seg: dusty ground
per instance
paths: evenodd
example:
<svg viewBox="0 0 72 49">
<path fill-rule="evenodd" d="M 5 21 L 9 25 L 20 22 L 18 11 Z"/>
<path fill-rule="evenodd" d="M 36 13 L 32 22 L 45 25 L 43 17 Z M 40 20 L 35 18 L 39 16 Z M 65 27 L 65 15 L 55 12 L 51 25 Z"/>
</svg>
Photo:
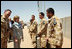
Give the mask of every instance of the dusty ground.
<svg viewBox="0 0 72 49">
<path fill-rule="evenodd" d="M 32 42 L 29 34 L 28 29 L 26 26 L 24 30 L 23 28 L 24 37 L 24 41 L 21 42 L 21 48 L 33 48 Z M 71 48 L 71 40 L 65 37 L 64 38 L 63 48 Z M 13 42 L 9 43 L 8 44 L 8 48 L 13 48 Z"/>
</svg>

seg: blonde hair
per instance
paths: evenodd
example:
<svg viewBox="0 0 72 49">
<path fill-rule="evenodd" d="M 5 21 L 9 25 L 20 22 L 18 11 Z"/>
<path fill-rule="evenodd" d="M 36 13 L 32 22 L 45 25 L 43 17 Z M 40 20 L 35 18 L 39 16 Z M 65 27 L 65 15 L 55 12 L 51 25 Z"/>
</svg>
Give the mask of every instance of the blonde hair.
<svg viewBox="0 0 72 49">
<path fill-rule="evenodd" d="M 19 19 L 19 16 L 15 15 L 17 16 L 14 16 L 13 20 L 16 21 L 16 19 Z"/>
</svg>

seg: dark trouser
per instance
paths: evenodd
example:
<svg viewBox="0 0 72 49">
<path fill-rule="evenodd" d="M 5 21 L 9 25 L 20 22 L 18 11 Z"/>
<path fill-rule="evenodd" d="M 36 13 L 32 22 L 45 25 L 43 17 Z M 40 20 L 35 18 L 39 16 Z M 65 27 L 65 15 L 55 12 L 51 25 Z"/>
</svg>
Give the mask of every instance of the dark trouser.
<svg viewBox="0 0 72 49">
<path fill-rule="evenodd" d="M 47 46 L 45 47 L 50 48 L 50 45 L 47 40 L 46 45 Z"/>
<path fill-rule="evenodd" d="M 14 48 L 20 48 L 21 40 L 22 39 L 17 39 L 17 41 L 16 43 L 14 38 Z"/>
<path fill-rule="evenodd" d="M 9 31 L 9 40 L 12 40 L 13 38 L 13 32 L 11 28 Z"/>
</svg>

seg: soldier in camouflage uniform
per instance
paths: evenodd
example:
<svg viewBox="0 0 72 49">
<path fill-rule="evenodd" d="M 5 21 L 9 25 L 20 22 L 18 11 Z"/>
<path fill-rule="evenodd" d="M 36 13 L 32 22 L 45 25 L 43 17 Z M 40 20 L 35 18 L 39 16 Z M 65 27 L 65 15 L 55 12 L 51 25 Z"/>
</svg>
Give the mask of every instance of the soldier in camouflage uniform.
<svg viewBox="0 0 72 49">
<path fill-rule="evenodd" d="M 47 17 L 49 18 L 48 23 L 47 36 L 48 43 L 50 44 L 50 48 L 61 48 L 62 47 L 63 39 L 63 38 L 62 25 L 59 18 L 54 15 L 54 9 L 53 8 L 49 8 L 48 10 L 47 8 Z"/>
<path fill-rule="evenodd" d="M 30 30 L 31 30 L 32 23 L 32 19 L 30 19 L 30 22 L 29 31 L 31 39 L 32 39 L 32 34 Z"/>
<path fill-rule="evenodd" d="M 39 13 L 39 17 L 41 20 L 39 25 L 39 29 L 38 34 L 40 38 L 40 42 L 41 48 L 46 48 L 46 42 L 45 44 L 46 40 L 47 39 L 45 39 L 47 35 L 47 22 L 45 18 L 44 17 L 44 13 L 42 12 Z"/>
<path fill-rule="evenodd" d="M 35 19 L 35 17 L 36 16 L 32 15 L 32 22 L 30 26 L 30 30 L 31 34 L 30 32 L 31 36 L 31 37 L 34 48 L 36 48 L 36 40 L 37 28 L 37 23 Z"/>
<path fill-rule="evenodd" d="M 9 23 L 8 17 L 11 15 L 11 10 L 7 9 L 7 11 L 6 9 L 4 13 L 1 17 L 1 48 L 7 48 L 7 45 L 8 35 Z"/>
</svg>

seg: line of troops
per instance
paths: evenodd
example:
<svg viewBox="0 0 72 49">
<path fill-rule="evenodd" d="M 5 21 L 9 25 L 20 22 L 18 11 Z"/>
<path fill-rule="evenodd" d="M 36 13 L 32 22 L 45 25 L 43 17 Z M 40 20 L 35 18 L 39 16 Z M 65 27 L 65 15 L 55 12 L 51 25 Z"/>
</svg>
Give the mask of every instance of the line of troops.
<svg viewBox="0 0 72 49">
<path fill-rule="evenodd" d="M 37 22 L 35 19 L 35 17 L 36 16 L 32 15 L 32 19 L 30 20 L 30 24 L 29 31 L 32 41 L 32 43 L 35 49 L 36 48 L 61 48 L 63 43 L 63 38 L 62 25 L 59 18 L 54 15 L 54 9 L 52 8 L 50 8 L 46 10 L 48 19 L 48 22 L 44 17 L 44 13 L 42 12 L 39 13 L 39 17 L 41 20 L 39 24 Z M 9 22 L 8 24 L 9 21 L 8 18 L 11 14 L 11 10 L 7 9 L 6 11 L 5 9 L 4 15 L 1 16 L 1 48 L 7 48 L 7 40 L 9 35 L 8 34 L 8 30 L 9 30 L 8 26 Z"/>
<path fill-rule="evenodd" d="M 32 19 L 30 20 L 30 24 L 29 31 L 32 41 L 32 43 L 35 49 L 36 48 L 62 48 L 63 40 L 63 34 L 62 29 L 62 25 L 59 18 L 54 15 L 54 9 L 52 8 L 48 8 L 50 9 L 47 9 L 46 13 L 47 11 L 47 17 L 49 18 L 48 21 L 44 18 L 44 13 L 42 12 L 39 13 L 39 17 L 41 20 L 39 24 L 38 25 L 36 19 L 35 21 L 35 17 L 36 16 L 32 15 Z"/>
</svg>

